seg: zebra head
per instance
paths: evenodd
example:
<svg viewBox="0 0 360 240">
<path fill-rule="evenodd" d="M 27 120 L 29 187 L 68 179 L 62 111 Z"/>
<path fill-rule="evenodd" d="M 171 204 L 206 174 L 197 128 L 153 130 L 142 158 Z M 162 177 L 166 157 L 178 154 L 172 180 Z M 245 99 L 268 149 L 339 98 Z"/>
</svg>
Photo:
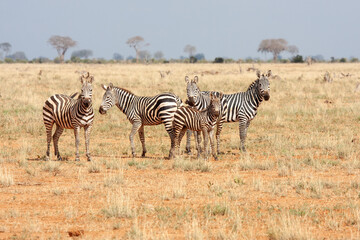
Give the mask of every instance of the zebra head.
<svg viewBox="0 0 360 240">
<path fill-rule="evenodd" d="M 113 84 L 111 83 L 110 82 L 109 86 L 103 85 L 103 84 L 101 85 L 105 92 L 103 96 L 103 100 L 100 106 L 99 111 L 102 114 L 106 114 L 107 110 L 109 110 L 114 104 L 115 106 L 115 96 L 113 90 Z"/>
<path fill-rule="evenodd" d="M 79 96 L 80 101 L 81 99 L 81 104 L 86 108 L 90 107 L 91 106 L 92 98 L 92 82 L 94 81 L 94 77 L 89 74 L 89 72 L 85 72 L 80 78 L 80 80 L 82 84 L 81 92 Z"/>
<path fill-rule="evenodd" d="M 210 113 L 216 117 L 218 117 L 220 115 L 221 107 L 221 99 L 223 95 L 223 93 L 219 93 L 221 94 L 218 96 L 212 92 L 211 91 L 209 95 L 210 99 L 210 103 L 209 107 Z"/>
<path fill-rule="evenodd" d="M 185 81 L 187 84 L 187 92 L 188 100 L 185 102 L 187 103 L 191 106 L 194 106 L 197 101 L 200 94 L 200 90 L 197 85 L 198 79 L 198 78 L 196 75 L 193 80 L 192 78 L 191 81 L 188 76 L 185 77 Z"/>
<path fill-rule="evenodd" d="M 261 74 L 260 71 L 257 71 L 257 75 L 258 79 L 257 78 L 258 86 L 258 92 L 259 92 L 261 97 L 263 97 L 265 101 L 268 101 L 270 98 L 270 88 L 269 77 L 271 77 L 272 73 L 270 69 L 267 74 Z"/>
</svg>

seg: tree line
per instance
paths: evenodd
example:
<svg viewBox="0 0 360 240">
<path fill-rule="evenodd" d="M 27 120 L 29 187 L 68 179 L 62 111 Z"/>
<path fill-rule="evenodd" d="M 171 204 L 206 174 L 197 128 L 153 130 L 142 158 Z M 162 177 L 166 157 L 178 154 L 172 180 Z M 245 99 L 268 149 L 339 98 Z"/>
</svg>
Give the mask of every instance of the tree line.
<svg viewBox="0 0 360 240">
<path fill-rule="evenodd" d="M 156 51 L 153 55 L 145 48 L 151 44 L 146 42 L 142 36 L 135 36 L 128 39 L 126 43 L 129 47 L 134 49 L 135 53 L 135 57 L 129 56 L 125 59 L 120 53 L 114 53 L 112 60 L 98 59 L 89 59 L 93 54 L 92 50 L 86 49 L 77 50 L 72 52 L 70 60 L 66 62 L 102 63 L 111 62 L 118 62 L 122 61 L 127 62 L 161 62 L 166 63 L 170 60 L 166 60 L 162 51 Z M 58 55 L 53 61 L 45 57 L 36 58 L 30 61 L 27 58 L 24 52 L 18 51 L 12 54 L 10 54 L 12 46 L 9 42 L 0 43 L 0 62 L 4 61 L 8 63 L 15 62 L 38 62 L 36 63 L 49 62 L 61 63 L 65 62 L 65 54 L 67 53 L 69 49 L 77 46 L 77 42 L 67 36 L 54 35 L 49 38 L 47 42 L 56 50 Z M 289 45 L 285 39 L 280 38 L 278 39 L 265 39 L 261 41 L 257 50 L 259 52 L 265 54 L 272 54 L 272 62 L 289 62 L 300 63 L 305 62 L 303 56 L 298 54 L 299 50 L 297 46 L 293 45 Z M 206 60 L 204 53 L 196 53 L 196 47 L 187 43 L 183 50 L 187 55 L 187 57 L 181 56 L 180 59 L 171 59 L 170 62 L 187 62 L 191 63 L 200 62 L 208 62 L 221 63 L 241 61 L 242 62 L 265 62 L 258 58 L 252 59 L 254 58 L 249 57 L 245 59 L 234 60 L 228 58 L 218 57 L 211 61 Z M 345 58 L 336 59 L 332 56 L 330 62 L 358 62 L 358 59 L 354 57 L 349 60 Z M 324 58 L 320 55 L 308 56 L 307 59 L 311 58 L 312 61 L 325 62 Z M 283 59 L 280 54 L 283 52 L 288 52 L 291 56 L 289 59 Z"/>
</svg>

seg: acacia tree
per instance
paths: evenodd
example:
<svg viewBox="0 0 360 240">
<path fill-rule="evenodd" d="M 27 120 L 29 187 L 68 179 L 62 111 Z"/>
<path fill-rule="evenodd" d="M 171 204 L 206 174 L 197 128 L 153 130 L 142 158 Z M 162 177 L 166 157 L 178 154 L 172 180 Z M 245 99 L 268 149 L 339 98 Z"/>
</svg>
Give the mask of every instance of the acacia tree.
<svg viewBox="0 0 360 240">
<path fill-rule="evenodd" d="M 50 38 L 48 41 L 48 43 L 54 47 L 57 51 L 59 56 L 60 63 L 64 61 L 64 56 L 67 50 L 72 47 L 76 46 L 76 41 L 72 40 L 70 37 L 54 35 L 55 36 L 50 37 Z"/>
<path fill-rule="evenodd" d="M 297 54 L 298 54 L 299 50 L 297 46 L 293 45 L 289 45 L 287 48 L 287 51 L 293 56 Z"/>
<path fill-rule="evenodd" d="M 193 56 L 194 56 L 194 55 L 196 51 L 196 47 L 189 44 L 184 47 L 184 52 L 188 53 L 189 54 L 189 58 Z"/>
<path fill-rule="evenodd" d="M 136 37 L 129 38 L 126 43 L 127 45 L 128 43 L 129 47 L 134 48 L 134 49 L 136 53 L 136 61 L 138 64 L 139 57 L 139 53 L 142 48 L 147 46 L 150 44 L 144 42 L 144 38 L 140 36 L 134 36 Z"/>
<path fill-rule="evenodd" d="M 10 43 L 6 42 L 0 44 L 0 48 L 5 54 L 4 58 L 5 57 L 6 57 L 10 51 L 12 46 L 11 45 Z"/>
<path fill-rule="evenodd" d="M 284 39 L 265 39 L 263 40 L 262 40 L 259 46 L 258 51 L 259 52 L 265 53 L 268 52 L 273 54 L 273 61 L 277 63 L 278 55 L 282 52 L 288 49 L 287 41 Z"/>
</svg>

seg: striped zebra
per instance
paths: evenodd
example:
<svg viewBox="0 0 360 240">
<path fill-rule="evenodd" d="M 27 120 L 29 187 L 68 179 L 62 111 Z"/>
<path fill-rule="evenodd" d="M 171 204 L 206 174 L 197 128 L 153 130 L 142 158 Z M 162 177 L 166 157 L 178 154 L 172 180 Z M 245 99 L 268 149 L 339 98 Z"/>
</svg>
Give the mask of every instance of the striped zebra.
<svg viewBox="0 0 360 240">
<path fill-rule="evenodd" d="M 132 155 L 134 158 L 135 156 L 134 136 L 138 131 L 143 150 L 142 157 L 144 157 L 147 151 L 145 146 L 144 125 L 158 125 L 163 123 L 168 134 L 172 137 L 172 123 L 175 112 L 182 104 L 181 98 L 172 93 L 164 93 L 151 97 L 141 96 L 137 96 L 128 90 L 113 86 L 112 82 L 108 86 L 102 85 L 102 87 L 105 91 L 99 111 L 101 114 L 105 114 L 111 107 L 115 105 L 125 114 L 132 125 L 132 129 L 129 137 L 131 145 Z"/>
<path fill-rule="evenodd" d="M 203 110 L 207 108 L 210 103 L 210 99 L 209 95 L 210 93 L 214 94 L 219 97 L 221 93 L 213 91 L 201 91 L 197 85 L 198 81 L 198 76 L 195 76 L 191 81 L 187 75 L 184 80 L 187 84 L 187 94 L 188 98 L 185 103 L 189 104 L 189 105 L 194 107 L 199 110 Z M 216 123 L 217 127 L 216 135 L 217 143 L 217 153 L 220 154 L 220 135 L 222 128 L 223 122 L 225 121 L 228 107 L 227 100 L 224 96 L 221 99 L 221 108 L 219 117 Z M 190 145 L 191 131 L 188 129 L 187 134 L 186 152 L 189 153 L 191 152 Z M 196 141 L 201 141 L 201 138 L 198 137 L 196 132 L 194 132 L 195 137 Z M 199 143 L 196 144 L 200 146 Z"/>
<path fill-rule="evenodd" d="M 270 87 L 269 78 L 272 74 L 270 69 L 266 74 L 261 74 L 260 71 L 257 71 L 257 79 L 251 83 L 246 92 L 240 92 L 232 94 L 224 94 L 223 97 L 227 99 L 227 109 L 226 113 L 224 117 L 224 122 L 239 122 L 239 132 L 241 145 L 240 146 L 240 150 L 246 152 L 245 143 L 246 138 L 247 134 L 247 130 L 250 124 L 251 120 L 253 120 L 257 113 L 257 110 L 260 104 L 263 100 L 268 101 L 270 98 Z M 195 105 L 199 110 L 206 108 L 207 105 L 209 92 L 201 92 L 194 87 L 193 90 L 188 88 L 187 95 L 188 93 L 188 101 L 190 105 Z M 219 150 L 220 135 L 222 128 L 222 121 L 217 126 L 218 154 Z M 189 141 L 190 136 L 188 136 L 188 143 Z"/>
<path fill-rule="evenodd" d="M 91 159 L 89 148 L 90 134 L 94 118 L 94 114 L 92 104 L 92 83 L 94 79 L 88 72 L 79 77 L 82 84 L 81 92 L 78 99 L 74 99 L 77 93 L 76 93 L 71 96 L 60 94 L 56 94 L 47 99 L 43 107 L 43 120 L 45 125 L 47 136 L 47 145 L 46 160 L 50 160 L 50 145 L 53 125 L 56 124 L 56 130 L 53 136 L 54 147 L 55 155 L 57 156 L 57 160 L 62 160 L 58 146 L 58 141 L 65 128 L 66 129 L 74 129 L 76 150 L 76 156 L 75 160 L 79 162 L 79 138 L 80 128 L 84 126 L 85 132 L 86 154 L 88 162 L 92 160 Z"/>
<path fill-rule="evenodd" d="M 182 107 L 177 110 L 174 116 L 173 127 L 173 134 L 171 140 L 171 147 L 169 155 L 170 160 L 174 155 L 175 148 L 178 151 L 181 141 L 187 129 L 203 133 L 204 143 L 205 156 L 207 159 L 208 149 L 207 147 L 209 138 L 213 157 L 217 160 L 217 156 L 214 149 L 213 136 L 213 130 L 215 126 L 221 112 L 221 99 L 223 94 L 221 92 L 218 97 L 217 95 L 210 92 L 209 96 L 210 100 L 210 103 L 206 109 L 200 111 L 193 107 Z M 201 150 L 199 141 L 196 141 L 197 145 L 198 153 L 199 158 Z"/>
</svg>

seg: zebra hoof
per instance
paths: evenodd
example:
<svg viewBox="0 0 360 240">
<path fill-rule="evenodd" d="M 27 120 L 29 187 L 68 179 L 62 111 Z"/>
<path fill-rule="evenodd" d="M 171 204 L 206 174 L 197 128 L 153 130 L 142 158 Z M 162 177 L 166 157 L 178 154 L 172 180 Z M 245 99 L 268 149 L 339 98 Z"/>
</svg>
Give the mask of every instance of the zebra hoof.
<svg viewBox="0 0 360 240">
<path fill-rule="evenodd" d="M 88 156 L 87 161 L 91 162 L 89 161 L 92 161 L 92 159 L 93 158 L 89 157 Z"/>
<path fill-rule="evenodd" d="M 75 161 L 79 162 L 77 161 L 80 161 L 80 159 L 81 158 L 77 157 L 76 156 Z"/>
<path fill-rule="evenodd" d="M 143 152 L 141 156 L 142 158 L 146 158 L 145 157 L 146 152 Z"/>
<path fill-rule="evenodd" d="M 45 156 L 44 160 L 47 161 L 51 160 L 50 159 L 50 157 L 49 156 Z"/>
<path fill-rule="evenodd" d="M 59 155 L 57 158 L 58 161 L 62 161 L 62 157 Z"/>
</svg>

